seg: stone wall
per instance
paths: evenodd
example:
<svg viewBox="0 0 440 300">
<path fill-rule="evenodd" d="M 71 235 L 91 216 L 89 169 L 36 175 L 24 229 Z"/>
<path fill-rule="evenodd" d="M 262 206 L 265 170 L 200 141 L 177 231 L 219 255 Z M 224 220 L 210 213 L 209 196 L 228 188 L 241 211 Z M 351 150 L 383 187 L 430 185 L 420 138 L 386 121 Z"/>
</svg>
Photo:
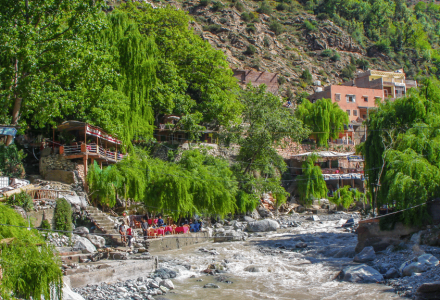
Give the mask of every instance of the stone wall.
<svg viewBox="0 0 440 300">
<path fill-rule="evenodd" d="M 187 246 L 207 242 L 209 239 L 209 232 L 198 232 L 196 233 L 191 233 L 178 235 L 168 236 L 163 237 L 165 238 L 151 239 L 149 241 L 149 252 L 154 255 L 159 252 L 169 250 L 173 250 L 180 249 Z"/>
<path fill-rule="evenodd" d="M 74 171 L 76 168 L 76 164 L 70 160 L 66 159 L 65 156 L 57 154 L 53 154 L 51 155 L 46 156 L 40 158 L 39 167 L 41 176 L 46 179 L 47 174 L 52 170 Z"/>
<path fill-rule="evenodd" d="M 51 208 L 47 209 L 36 211 L 27 212 L 27 216 L 28 216 L 31 222 L 32 227 L 40 227 L 41 223 L 42 223 L 43 219 L 47 219 L 51 225 L 53 230 L 55 227 L 53 221 L 54 217 L 54 213 L 55 209 Z"/>
</svg>

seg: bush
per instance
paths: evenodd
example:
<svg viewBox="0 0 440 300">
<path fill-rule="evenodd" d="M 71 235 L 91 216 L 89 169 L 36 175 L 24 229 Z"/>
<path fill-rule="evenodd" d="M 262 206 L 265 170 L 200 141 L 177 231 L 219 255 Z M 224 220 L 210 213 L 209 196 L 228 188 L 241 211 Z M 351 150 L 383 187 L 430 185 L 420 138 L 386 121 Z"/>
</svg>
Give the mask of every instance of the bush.
<svg viewBox="0 0 440 300">
<path fill-rule="evenodd" d="M 331 57 L 333 55 L 334 51 L 331 49 L 326 49 L 321 52 L 321 56 L 326 57 Z"/>
<path fill-rule="evenodd" d="M 270 45 L 270 41 L 268 37 L 266 36 L 264 36 L 263 43 L 265 47 L 269 47 Z"/>
<path fill-rule="evenodd" d="M 350 64 L 351 65 L 349 65 L 345 67 L 341 70 L 341 74 L 344 79 L 353 79 L 354 77 L 354 73 L 356 69 L 356 67 L 355 66 Z"/>
<path fill-rule="evenodd" d="M 390 45 L 390 41 L 385 39 L 383 39 L 376 43 L 375 46 L 377 47 L 378 51 L 383 52 L 381 53 L 389 54 L 391 49 Z"/>
<path fill-rule="evenodd" d="M 206 31 L 210 31 L 212 33 L 216 33 L 220 31 L 221 27 L 219 24 L 211 24 L 207 26 L 203 26 L 203 30 Z"/>
<path fill-rule="evenodd" d="M 319 13 L 317 16 L 318 19 L 321 20 L 325 20 L 329 19 L 329 15 L 326 13 Z"/>
<path fill-rule="evenodd" d="M 286 82 L 286 78 L 284 76 L 280 76 L 278 79 L 278 82 L 280 86 L 284 84 Z"/>
<path fill-rule="evenodd" d="M 249 33 L 255 33 L 256 31 L 255 25 L 253 23 L 249 23 L 248 25 L 247 23 L 246 31 Z"/>
<path fill-rule="evenodd" d="M 289 6 L 285 3 L 279 3 L 276 7 L 277 10 L 280 11 L 284 11 L 289 9 Z"/>
<path fill-rule="evenodd" d="M 28 195 L 25 191 L 21 191 L 20 193 L 13 195 L 12 195 L 7 199 L 7 203 L 12 206 L 17 206 L 21 207 L 26 211 L 28 212 L 34 208 L 32 197 Z"/>
<path fill-rule="evenodd" d="M 55 210 L 54 217 L 55 226 L 57 230 L 62 230 L 67 231 L 69 232 L 65 234 L 69 236 L 70 236 L 70 231 L 72 231 L 72 213 L 71 206 L 67 201 L 66 199 L 62 198 L 61 198 L 56 201 L 56 206 Z"/>
<path fill-rule="evenodd" d="M 40 227 L 40 228 L 48 230 L 51 230 L 52 229 L 50 224 L 48 220 L 44 219 L 41 224 Z"/>
<path fill-rule="evenodd" d="M 277 35 L 278 35 L 284 32 L 284 29 L 283 25 L 276 21 L 272 21 L 269 26 L 269 29 L 275 33 Z"/>
<path fill-rule="evenodd" d="M 336 52 L 331 58 L 332 61 L 337 62 L 335 61 L 340 61 L 341 59 L 341 58 L 340 54 Z"/>
<path fill-rule="evenodd" d="M 306 83 L 311 84 L 313 79 L 312 75 L 311 74 L 308 69 L 304 69 L 306 70 L 303 70 L 301 77 Z"/>
<path fill-rule="evenodd" d="M 241 15 L 241 19 L 246 22 L 250 22 L 254 20 L 254 14 L 251 12 L 243 12 Z"/>
<path fill-rule="evenodd" d="M 264 1 L 265 2 L 262 2 L 260 6 L 257 10 L 257 12 L 262 14 L 271 15 L 272 13 L 272 9 L 268 2 Z"/>
<path fill-rule="evenodd" d="M 256 50 L 256 48 L 252 45 L 248 45 L 246 51 L 244 53 L 248 55 L 252 55 L 255 54 Z"/>
<path fill-rule="evenodd" d="M 5 176 L 9 177 L 22 178 L 25 176 L 25 171 L 23 165 L 23 160 L 26 156 L 22 150 L 18 150 L 15 144 L 13 144 L 8 146 L 0 145 L 0 176 Z"/>
<path fill-rule="evenodd" d="M 304 28 L 308 31 L 313 32 L 317 30 L 316 26 L 307 20 L 305 20 L 304 23 Z"/>
<path fill-rule="evenodd" d="M 234 5 L 237 10 L 241 12 L 242 11 L 244 10 L 244 6 L 242 2 L 236 2 L 238 3 L 234 3 L 236 4 Z"/>
<path fill-rule="evenodd" d="M 220 20 L 220 23 L 224 24 L 227 23 L 227 19 L 225 18 L 220 18 L 219 22 Z"/>
<path fill-rule="evenodd" d="M 211 0 L 200 0 L 200 6 L 204 6 L 204 7 L 208 6 L 211 2 Z"/>
<path fill-rule="evenodd" d="M 215 1 L 217 2 L 213 2 L 212 10 L 215 11 L 216 11 L 220 10 L 224 8 L 224 5 L 219 1 Z"/>
</svg>

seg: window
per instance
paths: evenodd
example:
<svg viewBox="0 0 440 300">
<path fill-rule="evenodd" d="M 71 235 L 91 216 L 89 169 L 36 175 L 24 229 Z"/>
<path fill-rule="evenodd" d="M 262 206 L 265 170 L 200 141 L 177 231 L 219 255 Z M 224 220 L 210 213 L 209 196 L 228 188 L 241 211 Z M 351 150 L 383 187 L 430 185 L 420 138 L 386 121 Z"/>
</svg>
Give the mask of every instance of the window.
<svg viewBox="0 0 440 300">
<path fill-rule="evenodd" d="M 364 102 L 368 102 L 368 96 L 363 96 L 363 98 Z"/>
<path fill-rule="evenodd" d="M 347 102 L 355 102 L 355 95 L 351 95 L 347 94 L 346 97 Z"/>
<path fill-rule="evenodd" d="M 346 111 L 348 115 L 349 117 L 350 115 L 350 110 L 346 110 Z"/>
<path fill-rule="evenodd" d="M 357 116 L 358 115 L 358 111 L 357 110 L 353 110 L 353 116 Z"/>
<path fill-rule="evenodd" d="M 337 93 L 335 95 L 335 101 L 340 101 L 340 98 L 341 94 Z"/>
</svg>

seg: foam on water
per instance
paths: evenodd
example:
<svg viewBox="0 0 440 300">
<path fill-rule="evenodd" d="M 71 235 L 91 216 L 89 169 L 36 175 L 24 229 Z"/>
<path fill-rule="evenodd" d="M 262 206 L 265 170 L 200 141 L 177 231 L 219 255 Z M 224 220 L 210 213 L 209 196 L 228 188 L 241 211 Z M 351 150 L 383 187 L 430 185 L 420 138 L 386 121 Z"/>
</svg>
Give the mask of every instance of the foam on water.
<svg viewBox="0 0 440 300">
<path fill-rule="evenodd" d="M 355 284 L 333 280 L 345 263 L 353 261 L 348 257 L 334 258 L 333 255 L 341 249 L 352 249 L 356 243 L 356 236 L 334 227 L 338 222 L 324 222 L 306 223 L 306 226 L 296 228 L 290 232 L 270 234 L 263 238 L 252 238 L 245 242 L 236 242 L 195 245 L 182 250 L 166 252 L 163 256 L 181 261 L 191 265 L 191 271 L 179 266 L 179 276 L 173 280 L 175 284 L 175 294 L 166 294 L 168 299 L 226 299 L 230 300 L 265 299 L 338 299 L 394 299 L 399 298 L 387 286 L 375 284 Z M 232 284 L 216 281 L 216 276 L 206 275 L 202 272 L 212 263 L 220 263 L 224 260 L 228 260 L 226 273 L 218 275 L 225 275 Z M 303 240 L 309 245 L 304 252 L 293 252 L 288 250 L 293 249 L 299 240 Z M 198 251 L 201 246 L 218 251 L 219 255 L 214 256 Z M 211 282 L 219 285 L 219 289 L 212 289 L 202 288 L 205 284 Z M 257 266 L 261 272 L 249 272 L 244 269 L 249 266 Z M 279 249 L 282 245 L 287 249 Z M 190 278 L 193 274 L 197 278 Z M 203 279 L 202 283 L 196 280 Z"/>
</svg>

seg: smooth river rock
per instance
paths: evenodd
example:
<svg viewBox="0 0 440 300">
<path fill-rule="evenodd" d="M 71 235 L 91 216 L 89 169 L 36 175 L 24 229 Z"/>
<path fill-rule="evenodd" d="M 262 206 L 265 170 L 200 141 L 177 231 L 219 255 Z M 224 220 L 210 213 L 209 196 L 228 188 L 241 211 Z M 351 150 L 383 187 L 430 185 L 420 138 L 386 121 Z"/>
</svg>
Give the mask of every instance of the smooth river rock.
<svg viewBox="0 0 440 300">
<path fill-rule="evenodd" d="M 256 221 L 248 223 L 247 228 L 248 231 L 251 232 L 262 232 L 271 231 L 275 231 L 281 226 L 276 221 L 268 219 L 263 220 L 257 221 Z"/>
<path fill-rule="evenodd" d="M 431 268 L 436 266 L 439 265 L 439 260 L 435 257 L 429 254 L 423 254 L 417 258 L 417 261 L 415 262 L 408 261 L 402 264 L 399 270 L 401 272 L 402 276 L 410 276 L 414 273 L 421 273 L 426 271 Z"/>
<path fill-rule="evenodd" d="M 376 258 L 376 255 L 373 247 L 371 246 L 367 246 L 369 247 L 366 247 L 359 253 L 354 257 L 353 261 L 356 262 L 363 263 L 367 262 L 372 261 Z"/>
<path fill-rule="evenodd" d="M 371 267 L 364 264 L 360 265 L 354 266 L 349 266 L 343 269 L 340 275 L 341 279 L 345 281 L 360 283 L 374 283 L 378 282 L 383 281 L 383 276 L 378 271 Z"/>
</svg>

